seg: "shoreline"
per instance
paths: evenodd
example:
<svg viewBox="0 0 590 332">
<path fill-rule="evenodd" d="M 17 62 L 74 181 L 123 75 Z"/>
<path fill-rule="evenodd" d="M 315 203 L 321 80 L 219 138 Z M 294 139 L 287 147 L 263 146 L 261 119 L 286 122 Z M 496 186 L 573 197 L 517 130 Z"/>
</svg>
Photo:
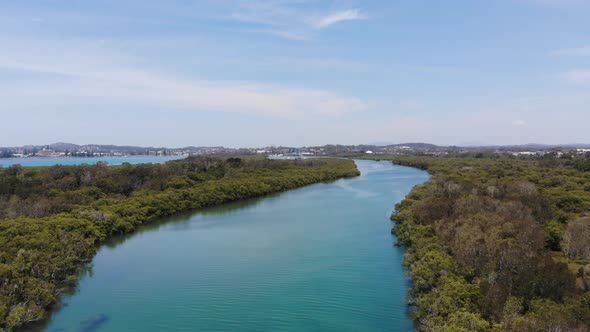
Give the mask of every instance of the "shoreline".
<svg viewBox="0 0 590 332">
<path fill-rule="evenodd" d="M 182 212 L 217 206 L 236 201 L 261 197 L 270 194 L 282 192 L 316 183 L 361 175 L 353 160 L 345 162 L 334 159 L 329 159 L 319 169 L 308 166 L 301 168 L 301 172 L 293 171 L 276 171 L 276 175 L 272 169 L 266 169 L 267 175 L 259 175 L 255 174 L 245 175 L 243 180 L 223 179 L 206 181 L 206 186 L 201 185 L 197 187 L 189 189 L 190 193 L 185 200 L 179 201 L 171 196 L 177 197 L 182 190 L 157 192 L 148 197 L 133 196 L 116 203 L 109 209 L 115 209 L 119 206 L 138 205 L 151 206 L 151 202 L 163 202 L 174 201 L 176 206 L 172 208 L 152 206 L 150 214 L 143 216 L 143 213 L 138 213 L 118 217 L 116 223 L 112 216 L 108 218 L 113 221 L 100 227 L 107 227 L 102 238 L 94 237 L 95 244 L 85 249 L 89 251 L 88 257 L 79 257 L 83 261 L 71 275 L 75 276 L 95 256 L 98 249 L 107 240 L 119 234 L 131 234 L 141 225 L 152 223 L 160 218 L 172 216 Z M 11 222 L 16 227 L 31 224 L 43 228 L 57 222 L 62 216 L 47 216 L 44 220 L 25 217 L 2 220 L 2 224 L 7 228 Z M 92 223 L 82 219 L 73 211 L 71 222 L 82 225 L 76 227 L 86 227 L 95 228 Z M 244 181 L 247 186 L 236 197 L 232 192 L 239 181 Z M 69 287 L 65 279 L 55 284 L 58 297 L 62 290 Z M 44 315 L 41 319 L 30 320 L 24 325 L 18 324 L 15 328 L 26 330 L 30 324 L 47 318 Z M 334 170 L 329 167 L 337 165 L 341 168 Z M 51 302 L 47 308 L 54 306 L 58 302 Z M 200 198 L 198 200 L 190 200 L 192 196 Z M 258 182 L 250 182 L 252 178 L 256 178 Z M 298 162 L 286 162 L 295 165 Z"/>
</svg>

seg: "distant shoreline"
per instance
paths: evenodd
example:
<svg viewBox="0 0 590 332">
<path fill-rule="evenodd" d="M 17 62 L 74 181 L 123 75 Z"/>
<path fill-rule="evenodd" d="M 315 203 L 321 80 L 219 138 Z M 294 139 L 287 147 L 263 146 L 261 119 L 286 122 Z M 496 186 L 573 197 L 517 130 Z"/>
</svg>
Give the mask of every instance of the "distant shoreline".
<svg viewBox="0 0 590 332">
<path fill-rule="evenodd" d="M 133 155 L 129 156 L 101 156 L 79 157 L 68 156 L 52 157 L 44 157 L 38 156 L 32 157 L 0 158 L 0 167 L 10 167 L 14 165 L 20 165 L 23 167 L 44 167 L 58 165 L 69 165 L 94 164 L 100 162 L 104 162 L 110 165 L 120 165 L 124 163 L 138 164 L 145 163 L 160 163 L 172 160 L 176 160 L 186 158 L 188 155 L 164 156 L 142 155 Z"/>
<path fill-rule="evenodd" d="M 7 157 L 0 157 L 0 160 L 15 159 L 64 159 L 85 158 L 119 158 L 142 157 L 151 157 L 156 158 L 163 157 L 161 158 L 174 157 L 184 157 L 189 156 L 185 154 L 183 155 L 153 155 L 140 154 L 136 155 L 120 155 L 90 156 L 31 156 L 13 157 L 15 156 Z"/>
</svg>

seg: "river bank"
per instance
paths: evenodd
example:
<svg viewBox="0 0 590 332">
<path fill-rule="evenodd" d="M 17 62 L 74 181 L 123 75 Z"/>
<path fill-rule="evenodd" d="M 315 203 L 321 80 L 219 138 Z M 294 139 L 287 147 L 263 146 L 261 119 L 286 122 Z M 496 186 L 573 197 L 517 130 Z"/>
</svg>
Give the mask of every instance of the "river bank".
<svg viewBox="0 0 590 332">
<path fill-rule="evenodd" d="M 0 173 L 0 182 L 5 184 L 2 192 L 8 215 L 23 213 L 20 217 L 2 220 L 0 224 L 0 241 L 2 245 L 4 262 L 0 266 L 0 277 L 7 281 L 0 285 L 0 328 L 8 329 L 42 319 L 47 311 L 57 300 L 62 290 L 77 282 L 76 271 L 95 254 L 98 244 L 115 235 L 132 232 L 142 224 L 184 211 L 218 205 L 227 202 L 256 197 L 323 181 L 358 175 L 354 161 L 331 159 L 304 161 L 279 161 L 257 160 L 245 161 L 235 158 L 226 160 L 193 158 L 164 164 L 129 165 L 113 168 L 97 165 L 48 167 L 43 169 L 7 168 Z M 36 208 L 41 200 L 47 208 L 43 210 L 22 209 L 26 204 Z M 39 217 L 28 215 L 32 211 L 49 214 Z M 62 213 L 52 214 L 52 209 L 60 209 Z M 48 178 L 52 181 L 39 181 Z"/>
<path fill-rule="evenodd" d="M 41 330 L 48 331 L 58 330 L 73 331 L 94 322 L 100 331 L 215 330 L 259 331 L 272 330 L 298 331 L 313 330 L 339 331 L 346 330 L 381 331 L 385 329 L 412 330 L 413 322 L 407 315 L 406 290 L 409 285 L 402 266 L 403 250 L 393 246 L 394 239 L 389 233 L 392 203 L 401 200 L 414 185 L 426 181 L 429 176 L 424 172 L 383 162 L 356 161 L 362 176 L 313 185 L 254 200 L 226 205 L 164 219 L 108 246 L 103 246 L 93 260 L 91 273 L 81 276 L 78 292 L 65 298 L 61 308 Z"/>
</svg>

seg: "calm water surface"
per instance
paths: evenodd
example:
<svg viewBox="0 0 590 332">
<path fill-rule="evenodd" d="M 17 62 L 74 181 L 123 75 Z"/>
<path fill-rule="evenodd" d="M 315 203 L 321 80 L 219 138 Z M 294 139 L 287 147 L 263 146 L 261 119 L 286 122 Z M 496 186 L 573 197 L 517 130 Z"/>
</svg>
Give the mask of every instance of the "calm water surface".
<svg viewBox="0 0 590 332">
<path fill-rule="evenodd" d="M 106 162 L 110 165 L 119 165 L 125 163 L 125 162 L 133 164 L 144 163 L 161 163 L 166 161 L 184 158 L 183 156 L 127 156 L 123 157 L 76 157 L 54 158 L 42 158 L 38 157 L 24 158 L 14 158 L 0 159 L 0 165 L 7 167 L 15 164 L 19 164 L 23 166 L 40 166 L 67 165 L 94 164 L 98 162 Z"/>
<path fill-rule="evenodd" d="M 65 298 L 63 306 L 41 330 L 50 331 L 410 331 L 414 324 L 408 319 L 405 299 L 408 281 L 402 268 L 402 250 L 393 246 L 389 216 L 394 203 L 401 200 L 413 186 L 428 180 L 427 173 L 411 168 L 395 166 L 388 162 L 356 161 L 363 175 L 353 179 L 345 179 L 326 184 L 317 184 L 260 199 L 237 203 L 171 218 L 145 227 L 135 234 L 115 240 L 100 249 L 93 261 L 91 269 L 82 275 L 77 293 Z"/>
</svg>

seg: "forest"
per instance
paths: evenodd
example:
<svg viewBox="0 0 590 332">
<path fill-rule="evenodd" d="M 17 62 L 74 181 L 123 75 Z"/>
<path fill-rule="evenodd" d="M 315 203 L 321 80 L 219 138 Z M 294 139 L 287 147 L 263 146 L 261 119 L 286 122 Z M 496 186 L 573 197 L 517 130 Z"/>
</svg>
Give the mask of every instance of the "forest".
<svg viewBox="0 0 590 332">
<path fill-rule="evenodd" d="M 270 160 L 259 158 L 226 158 L 190 157 L 184 160 L 172 161 L 162 164 L 146 164 L 111 166 L 101 163 L 94 165 L 40 167 L 22 167 L 18 165 L 0 169 L 0 274 L 0 331 L 9 331 L 44 318 L 50 309 L 58 303 L 60 294 L 76 285 L 78 272 L 95 254 L 99 245 L 114 235 L 132 232 L 142 224 L 183 211 L 202 208 L 290 189 L 313 183 L 360 175 L 353 160 L 336 159 Z"/>
<path fill-rule="evenodd" d="M 416 186 L 404 200 L 396 205 L 392 218 L 395 224 L 392 233 L 396 235 L 398 244 L 407 247 L 404 263 L 413 284 L 409 296 L 411 313 L 421 331 L 590 331 L 590 159 L 544 158 L 529 160 L 510 158 L 382 157 L 395 163 L 427 170 L 433 176 L 425 184 Z"/>
</svg>

